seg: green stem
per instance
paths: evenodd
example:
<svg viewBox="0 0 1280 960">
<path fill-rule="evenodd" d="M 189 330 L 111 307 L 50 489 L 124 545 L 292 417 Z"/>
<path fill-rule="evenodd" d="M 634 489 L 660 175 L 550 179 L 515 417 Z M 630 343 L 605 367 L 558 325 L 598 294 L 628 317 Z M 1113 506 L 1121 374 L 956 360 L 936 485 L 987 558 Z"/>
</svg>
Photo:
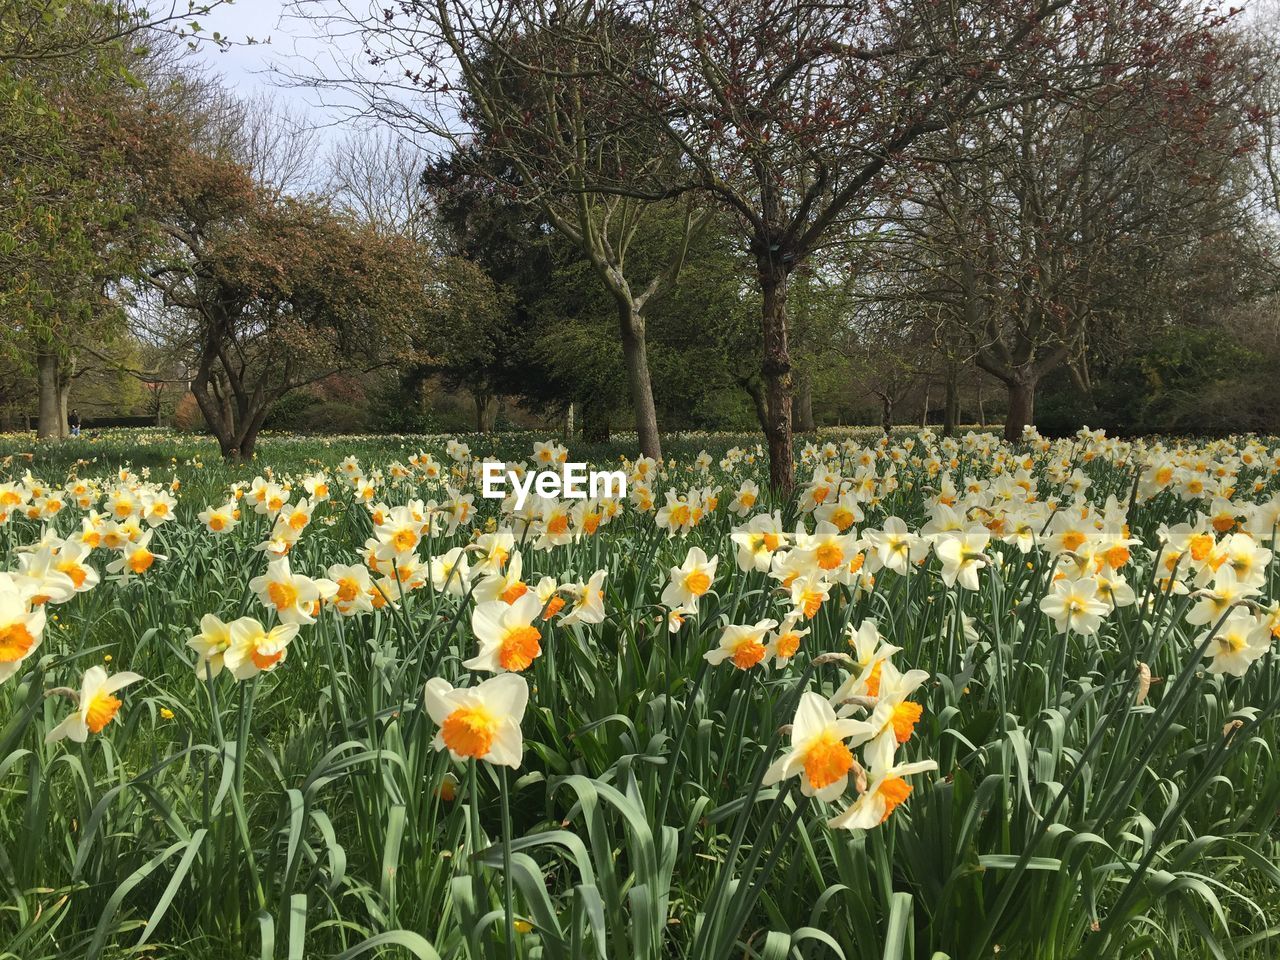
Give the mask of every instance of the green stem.
<svg viewBox="0 0 1280 960">
<path fill-rule="evenodd" d="M 514 960 L 516 953 L 515 939 L 513 879 L 511 867 L 511 849 L 512 833 L 507 770 L 505 766 L 498 767 L 501 809 L 502 831 L 503 886 L 506 953 L 508 960 Z"/>
</svg>

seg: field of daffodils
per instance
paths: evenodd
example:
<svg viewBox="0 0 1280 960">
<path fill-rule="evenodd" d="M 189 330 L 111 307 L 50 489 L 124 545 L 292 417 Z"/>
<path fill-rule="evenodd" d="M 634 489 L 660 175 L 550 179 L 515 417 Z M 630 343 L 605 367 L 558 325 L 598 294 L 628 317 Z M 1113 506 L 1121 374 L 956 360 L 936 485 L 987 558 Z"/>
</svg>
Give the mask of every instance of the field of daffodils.
<svg viewBox="0 0 1280 960">
<path fill-rule="evenodd" d="M 1280 955 L 1279 573 L 1280 442 L 1119 441 L 1096 433 L 1007 445 L 991 434 L 832 437 L 799 449 L 796 496 L 775 500 L 753 437 L 671 437 L 666 463 L 619 447 L 576 450 L 539 437 L 265 439 L 255 462 L 225 466 L 207 441 L 146 431 L 36 445 L 26 436 L 0 439 L 0 958 L 495 958 L 689 960 L 1271 957 Z M 484 498 L 486 461 L 521 474 L 579 460 L 627 474 L 626 496 L 613 499 Z"/>
</svg>

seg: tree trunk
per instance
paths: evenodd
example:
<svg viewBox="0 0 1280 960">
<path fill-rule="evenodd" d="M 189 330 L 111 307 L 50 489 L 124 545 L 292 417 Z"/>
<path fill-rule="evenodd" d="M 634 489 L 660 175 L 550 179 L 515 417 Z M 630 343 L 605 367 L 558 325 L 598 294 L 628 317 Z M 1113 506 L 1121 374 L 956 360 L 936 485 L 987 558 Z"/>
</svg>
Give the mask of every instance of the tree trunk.
<svg viewBox="0 0 1280 960">
<path fill-rule="evenodd" d="M 769 420 L 767 400 L 763 385 L 754 376 L 744 381 L 740 381 L 752 400 L 757 419 L 761 429 L 767 436 L 769 429 Z"/>
<path fill-rule="evenodd" d="M 892 396 L 887 394 L 881 395 L 882 407 L 882 428 L 886 437 L 891 436 L 893 425 L 893 415 L 894 405 Z"/>
<path fill-rule="evenodd" d="M 944 412 L 943 435 L 949 437 L 954 436 L 959 418 L 959 393 L 956 372 L 954 368 L 948 368 L 945 382 L 946 394 Z"/>
<path fill-rule="evenodd" d="M 58 414 L 59 436 L 63 438 L 70 436 L 70 429 L 68 421 L 69 401 L 70 383 L 63 382 L 58 385 Z"/>
<path fill-rule="evenodd" d="M 474 405 L 476 429 L 478 433 L 483 433 L 487 432 L 486 426 L 487 418 L 487 414 L 490 398 L 486 393 L 479 391 L 473 391 L 472 395 Z"/>
<path fill-rule="evenodd" d="M 37 438 L 41 439 L 62 436 L 65 429 L 65 421 L 60 421 L 60 397 L 58 377 L 58 357 L 53 351 L 42 349 L 37 355 L 36 362 L 38 406 Z"/>
<path fill-rule="evenodd" d="M 243 437 L 237 450 L 237 457 L 242 462 L 248 462 L 253 458 L 256 445 L 256 439 L 258 431 L 256 429 L 250 431 Z"/>
<path fill-rule="evenodd" d="M 921 430 L 928 428 L 929 418 L 930 398 L 931 384 L 927 384 L 923 400 L 923 408 L 921 416 Z"/>
<path fill-rule="evenodd" d="M 791 495 L 794 483 L 793 443 L 791 422 L 792 416 L 792 376 L 789 352 L 788 323 L 786 310 L 787 274 L 782 266 L 773 262 L 776 252 L 772 251 L 759 261 L 759 277 L 762 293 L 762 317 L 764 350 L 762 367 L 768 411 L 768 426 L 766 430 L 770 463 L 770 486 L 783 501 Z"/>
<path fill-rule="evenodd" d="M 658 461 L 662 460 L 662 453 L 651 379 L 647 361 L 645 322 L 643 317 L 630 303 L 619 301 L 618 307 L 622 349 L 628 377 L 629 391 L 634 410 L 639 444 L 641 453 Z"/>
<path fill-rule="evenodd" d="M 1020 442 L 1023 432 L 1023 428 L 1034 423 L 1034 399 L 1037 382 L 1034 378 L 1011 379 L 1007 384 L 1008 396 L 1008 413 L 1006 417 L 1004 432 L 1005 440 L 1012 443 Z"/>
<path fill-rule="evenodd" d="M 798 379 L 798 389 L 793 410 L 793 429 L 798 432 L 805 433 L 812 433 L 815 429 L 814 425 L 812 405 L 812 381 L 807 373 L 802 372 Z"/>
<path fill-rule="evenodd" d="M 564 432 L 566 443 L 573 440 L 575 428 L 575 404 L 570 402 L 566 411 Z"/>
<path fill-rule="evenodd" d="M 980 427 L 985 427 L 985 411 L 983 399 L 982 384 L 982 379 L 978 378 L 976 400 L 978 411 L 978 419 Z"/>
<path fill-rule="evenodd" d="M 256 445 L 256 440 L 270 411 L 272 404 L 280 399 L 283 393 L 269 398 L 260 396 L 255 392 L 249 406 L 244 409 L 238 449 L 238 456 L 243 462 L 252 459 Z M 256 404 L 256 409 L 251 405 Z"/>
<path fill-rule="evenodd" d="M 608 411 L 603 403 L 598 400 L 584 402 L 582 414 L 582 432 L 583 440 L 588 443 L 606 443 L 610 440 L 611 429 Z"/>
</svg>

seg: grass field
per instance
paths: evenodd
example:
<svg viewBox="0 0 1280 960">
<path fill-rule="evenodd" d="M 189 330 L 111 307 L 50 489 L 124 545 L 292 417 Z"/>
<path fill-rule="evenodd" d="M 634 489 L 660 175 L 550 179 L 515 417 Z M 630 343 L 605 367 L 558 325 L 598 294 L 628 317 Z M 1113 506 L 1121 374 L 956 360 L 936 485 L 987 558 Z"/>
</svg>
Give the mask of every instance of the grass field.
<svg viewBox="0 0 1280 960">
<path fill-rule="evenodd" d="M 120 432 L 38 446 L 23 436 L 0 437 L 0 616 L 0 956 L 19 958 L 698 958 L 1267 958 L 1280 952 L 1280 764 L 1277 760 L 1280 441 L 1120 442 L 1095 434 L 1009 446 L 991 436 L 841 434 L 803 447 L 795 498 L 773 503 L 754 437 L 671 437 L 666 465 L 626 458 L 627 444 L 567 450 L 540 437 L 264 439 L 253 463 L 225 466 L 210 441 L 158 431 Z M 480 496 L 483 458 L 539 468 L 567 457 L 629 474 L 624 499 L 503 502 Z"/>
</svg>

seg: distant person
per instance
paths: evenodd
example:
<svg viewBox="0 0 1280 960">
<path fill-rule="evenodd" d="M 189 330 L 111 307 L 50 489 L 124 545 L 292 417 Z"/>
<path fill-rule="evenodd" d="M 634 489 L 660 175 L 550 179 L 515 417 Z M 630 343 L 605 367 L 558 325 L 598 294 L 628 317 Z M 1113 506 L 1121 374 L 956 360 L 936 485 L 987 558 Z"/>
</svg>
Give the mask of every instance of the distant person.
<svg viewBox="0 0 1280 960">
<path fill-rule="evenodd" d="M 81 420 L 77 409 L 72 408 L 68 416 L 68 425 L 72 436 L 77 438 L 80 434 L 81 426 Z"/>
</svg>

